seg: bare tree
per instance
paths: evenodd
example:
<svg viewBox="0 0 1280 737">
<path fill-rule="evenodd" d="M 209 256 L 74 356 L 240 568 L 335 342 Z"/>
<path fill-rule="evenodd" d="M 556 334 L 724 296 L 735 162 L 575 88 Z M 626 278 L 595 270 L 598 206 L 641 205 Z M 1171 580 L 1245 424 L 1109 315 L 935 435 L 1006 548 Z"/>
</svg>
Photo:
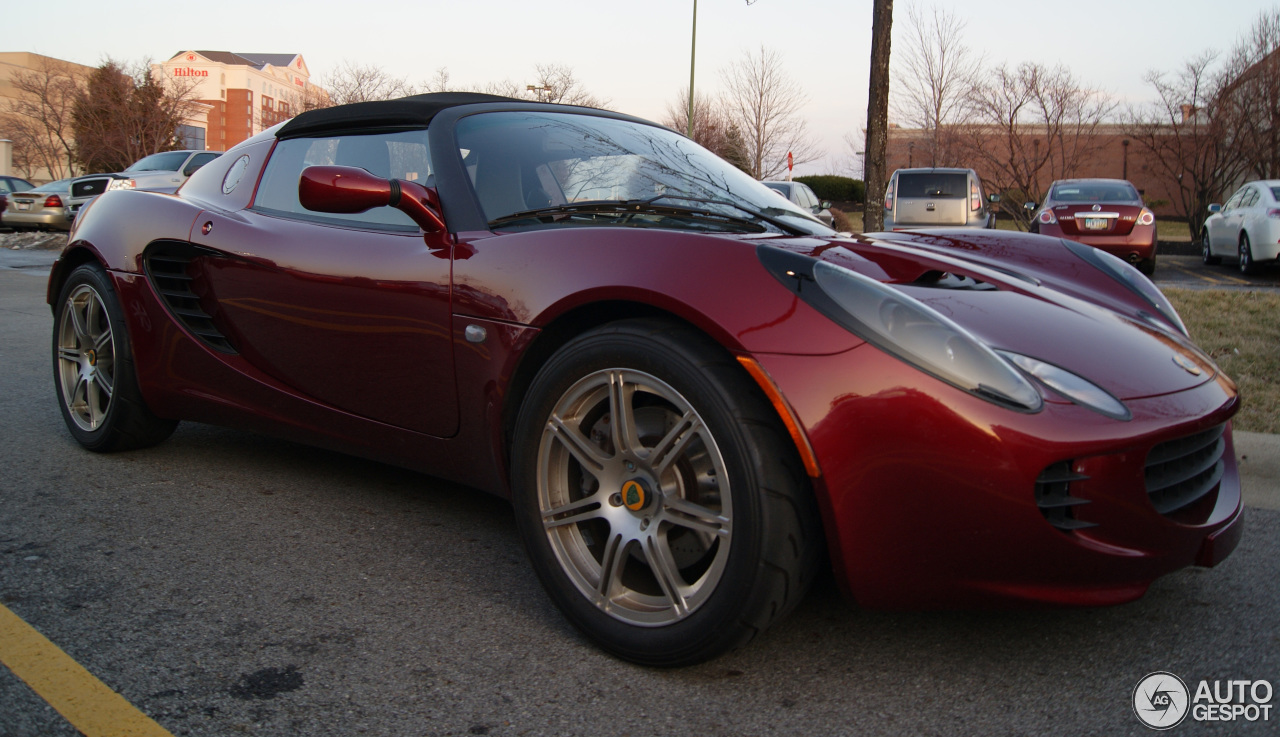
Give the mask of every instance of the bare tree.
<svg viewBox="0 0 1280 737">
<path fill-rule="evenodd" d="M 749 164 L 746 156 L 741 132 L 725 112 L 719 100 L 703 95 L 696 98 L 693 114 L 692 138 L 695 142 L 745 171 L 749 171 Z M 682 86 L 675 101 L 668 104 L 665 116 L 661 122 L 673 130 L 684 133 L 690 129 L 689 118 L 688 89 Z"/>
<path fill-rule="evenodd" d="M 757 179 L 771 179 L 787 171 L 787 154 L 791 152 L 795 165 L 816 160 L 822 155 L 807 131 L 805 121 L 798 116 L 808 98 L 785 72 L 780 54 L 761 46 L 758 52 L 746 52 L 737 63 L 723 71 L 722 76 L 726 91 L 723 99 L 727 114 L 742 133 L 749 173 Z"/>
<path fill-rule="evenodd" d="M 432 79 L 424 87 L 424 91 L 430 93 L 436 93 L 453 91 L 451 84 L 451 77 L 447 67 L 438 67 Z"/>
<path fill-rule="evenodd" d="M 969 95 L 970 121 L 958 127 L 958 143 L 962 156 L 983 174 L 988 191 L 1007 193 L 1001 208 L 1025 229 L 1031 215 L 1021 207 L 1024 200 L 1041 201 L 1044 187 L 1056 179 L 1071 177 L 1098 155 L 1104 144 L 1099 129 L 1117 105 L 1098 91 L 1085 88 L 1063 67 L 1050 68 L 1027 62 L 1012 70 L 1004 66 L 995 70 L 988 80 L 976 84 Z"/>
<path fill-rule="evenodd" d="M 83 83 L 73 65 L 60 60 L 40 56 L 33 70 L 15 71 L 10 81 L 18 95 L 10 100 L 6 110 L 0 110 L 0 136 L 13 140 L 13 165 L 30 179 L 42 170 L 55 180 L 75 175 L 73 126 L 72 121 L 73 106 Z"/>
<path fill-rule="evenodd" d="M 883 204 L 888 175 L 886 164 L 890 78 L 889 72 L 891 44 L 893 0 L 874 0 L 865 157 L 865 172 L 866 198 L 864 204 L 864 231 L 880 231 L 884 225 L 884 211 Z"/>
<path fill-rule="evenodd" d="M 72 118 L 75 137 L 75 159 L 88 171 L 118 171 L 146 155 L 179 148 L 178 129 L 192 113 L 194 84 L 188 80 L 162 77 L 153 72 L 149 59 L 127 68 L 119 62 L 109 60 L 92 72 L 85 89 L 80 91 L 74 103 Z"/>
<path fill-rule="evenodd" d="M 1217 112 L 1229 128 L 1231 144 L 1245 160 L 1249 176 L 1262 179 L 1280 178 L 1280 7 L 1260 14 L 1248 31 L 1242 35 L 1227 62 L 1221 81 Z"/>
<path fill-rule="evenodd" d="M 361 102 L 392 99 L 414 94 L 418 90 L 404 78 L 393 76 L 380 67 L 371 64 L 363 65 L 345 59 L 325 80 L 322 84 L 328 91 L 332 105 L 340 105 Z"/>
<path fill-rule="evenodd" d="M 962 42 L 966 21 L 949 11 L 935 5 L 926 10 L 916 1 L 908 6 L 907 20 L 898 53 L 893 56 L 891 109 L 900 124 L 927 132 L 926 151 L 921 153 L 930 166 L 952 166 L 960 163 L 947 127 L 959 121 L 963 114 L 969 91 L 978 82 L 983 59 L 975 54 Z"/>
<path fill-rule="evenodd" d="M 1206 52 L 1190 60 L 1174 75 L 1151 71 L 1144 78 L 1156 90 L 1158 100 L 1144 107 L 1129 110 L 1126 116 L 1125 133 L 1138 151 L 1146 155 L 1163 178 L 1176 185 L 1173 189 L 1175 210 L 1186 220 L 1192 234 L 1199 234 L 1211 200 L 1222 195 L 1243 175 L 1247 165 L 1239 147 L 1233 145 L 1229 120 L 1219 103 L 1223 98 L 1223 75 L 1213 73 L 1216 53 Z"/>
</svg>

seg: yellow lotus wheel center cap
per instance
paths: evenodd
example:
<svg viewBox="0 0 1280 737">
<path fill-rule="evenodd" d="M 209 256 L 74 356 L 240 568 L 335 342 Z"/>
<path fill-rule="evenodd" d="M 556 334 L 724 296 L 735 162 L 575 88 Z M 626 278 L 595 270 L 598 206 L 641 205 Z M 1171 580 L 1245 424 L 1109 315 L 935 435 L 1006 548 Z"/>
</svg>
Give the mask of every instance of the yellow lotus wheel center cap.
<svg viewBox="0 0 1280 737">
<path fill-rule="evenodd" d="M 622 485 L 621 494 L 624 506 L 633 511 L 638 511 L 646 505 L 647 501 L 647 495 L 642 485 L 637 480 L 629 480 Z"/>
<path fill-rule="evenodd" d="M 90 366 L 96 366 L 96 352 L 91 349 L 86 352 L 87 359 Z"/>
</svg>

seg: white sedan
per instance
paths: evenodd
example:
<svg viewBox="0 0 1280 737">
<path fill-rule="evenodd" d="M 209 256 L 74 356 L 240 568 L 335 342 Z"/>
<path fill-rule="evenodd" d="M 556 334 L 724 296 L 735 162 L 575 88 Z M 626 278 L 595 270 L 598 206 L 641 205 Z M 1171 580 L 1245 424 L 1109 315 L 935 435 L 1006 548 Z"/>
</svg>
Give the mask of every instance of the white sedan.
<svg viewBox="0 0 1280 737">
<path fill-rule="evenodd" d="M 1238 258 L 1240 272 L 1248 274 L 1255 273 L 1262 262 L 1275 262 L 1280 256 L 1280 180 L 1262 180 L 1245 183 L 1224 205 L 1210 204 L 1211 215 L 1206 220 L 1202 234 L 1202 256 L 1205 264 L 1218 264 L 1223 256 Z"/>
</svg>

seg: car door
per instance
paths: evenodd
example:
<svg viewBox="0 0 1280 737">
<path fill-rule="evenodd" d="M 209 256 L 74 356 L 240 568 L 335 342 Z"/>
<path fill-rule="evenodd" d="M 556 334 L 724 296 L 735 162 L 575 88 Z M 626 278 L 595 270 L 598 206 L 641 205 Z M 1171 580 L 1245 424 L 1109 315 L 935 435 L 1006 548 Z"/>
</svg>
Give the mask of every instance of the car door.
<svg viewBox="0 0 1280 737">
<path fill-rule="evenodd" d="M 1241 188 L 1229 198 L 1216 218 L 1211 218 L 1207 221 L 1212 251 L 1216 254 L 1234 255 L 1239 232 L 1239 216 L 1238 209 L 1248 190 L 1247 186 Z"/>
<path fill-rule="evenodd" d="M 1248 194 L 1242 201 L 1238 211 L 1237 239 L 1235 243 L 1239 243 L 1240 233 L 1249 233 L 1252 225 L 1253 231 L 1256 235 L 1257 213 L 1261 208 L 1265 213 L 1265 208 L 1260 206 L 1261 195 L 1259 186 L 1248 185 Z"/>
<path fill-rule="evenodd" d="M 444 438 L 457 432 L 458 414 L 452 354 L 450 312 L 450 251 L 439 235 L 427 236 L 401 211 L 385 206 L 354 215 L 307 212 L 298 201 L 298 181 L 303 168 L 314 165 L 354 165 L 382 177 L 424 182 L 430 173 L 425 130 L 371 135 L 347 135 L 281 140 L 274 148 L 249 209 L 233 212 L 206 211 L 197 218 L 191 242 L 214 251 L 217 257 L 202 259 L 200 283 L 231 346 L 263 373 L 316 401 L 351 414 Z"/>
</svg>

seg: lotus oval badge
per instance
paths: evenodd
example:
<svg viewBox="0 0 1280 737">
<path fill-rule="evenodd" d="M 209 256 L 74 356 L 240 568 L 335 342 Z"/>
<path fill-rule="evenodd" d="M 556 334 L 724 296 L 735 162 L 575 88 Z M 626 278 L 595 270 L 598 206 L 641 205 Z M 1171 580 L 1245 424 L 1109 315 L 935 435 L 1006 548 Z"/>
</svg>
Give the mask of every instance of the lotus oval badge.
<svg viewBox="0 0 1280 737">
<path fill-rule="evenodd" d="M 248 155 L 242 155 L 234 162 L 226 174 L 222 184 L 222 192 L 227 195 L 231 194 L 237 187 L 247 170 L 250 160 Z"/>
<path fill-rule="evenodd" d="M 646 495 L 643 486 L 635 480 L 630 480 L 623 484 L 621 493 L 624 506 L 633 511 L 638 511 L 644 507 L 646 503 Z"/>
<path fill-rule="evenodd" d="M 1191 360 L 1180 354 L 1173 354 L 1173 361 L 1180 367 L 1192 375 L 1199 376 L 1202 372 L 1200 368 L 1193 362 Z"/>
</svg>

